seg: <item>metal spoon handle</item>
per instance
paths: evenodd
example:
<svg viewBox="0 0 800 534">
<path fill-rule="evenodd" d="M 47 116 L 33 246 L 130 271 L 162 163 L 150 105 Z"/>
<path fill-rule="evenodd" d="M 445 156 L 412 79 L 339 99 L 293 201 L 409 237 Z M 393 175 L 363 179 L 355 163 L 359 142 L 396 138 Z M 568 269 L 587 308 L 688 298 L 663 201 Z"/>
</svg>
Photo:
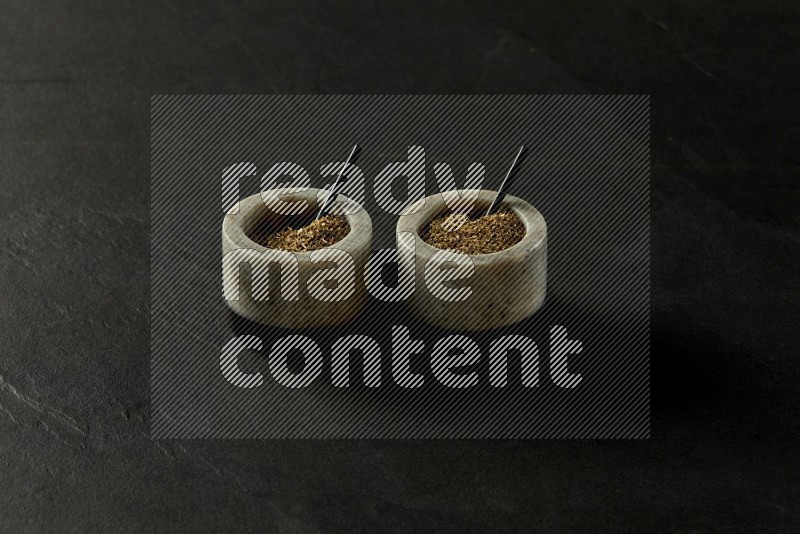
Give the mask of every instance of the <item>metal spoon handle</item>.
<svg viewBox="0 0 800 534">
<path fill-rule="evenodd" d="M 521 146 L 504 179 L 500 186 L 496 195 L 486 213 L 486 216 L 496 212 L 499 208 L 506 195 L 506 191 L 510 188 L 517 174 L 516 171 L 521 164 L 527 151 L 525 146 Z"/>
<path fill-rule="evenodd" d="M 342 184 L 343 184 L 347 181 L 347 177 L 344 173 L 348 165 L 355 160 L 356 155 L 360 151 L 360 147 L 356 144 L 351 151 L 351 152 L 347 159 L 344 163 L 335 181 L 332 185 L 327 196 L 315 218 L 316 221 L 325 213 L 335 201 Z"/>
</svg>

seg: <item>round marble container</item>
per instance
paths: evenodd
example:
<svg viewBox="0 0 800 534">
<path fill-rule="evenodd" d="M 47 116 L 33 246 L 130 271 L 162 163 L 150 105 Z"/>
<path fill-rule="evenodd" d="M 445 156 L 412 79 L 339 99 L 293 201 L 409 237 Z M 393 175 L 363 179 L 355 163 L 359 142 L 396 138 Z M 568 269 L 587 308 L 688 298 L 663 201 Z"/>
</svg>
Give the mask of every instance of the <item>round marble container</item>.
<svg viewBox="0 0 800 534">
<path fill-rule="evenodd" d="M 546 295 L 547 231 L 545 220 L 538 210 L 519 198 L 507 194 L 501 206 L 514 212 L 524 224 L 526 233 L 521 241 L 509 248 L 496 253 L 468 256 L 474 266 L 472 274 L 466 280 L 450 282 L 451 287 L 471 287 L 471 295 L 462 301 L 448 302 L 432 294 L 425 281 L 425 266 L 439 250 L 424 241 L 419 235 L 432 220 L 451 211 L 441 193 L 427 197 L 408 207 L 397 223 L 397 247 L 409 248 L 413 242 L 416 267 L 415 291 L 407 303 L 411 312 L 425 322 L 446 329 L 469 331 L 492 329 L 516 323 L 530 316 L 542 306 Z M 482 190 L 477 193 L 474 211 L 478 212 L 487 210 L 497 192 Z M 404 233 L 412 235 L 414 239 L 402 238 Z"/>
<path fill-rule="evenodd" d="M 363 273 L 364 266 L 370 254 L 372 241 L 372 221 L 364 208 L 345 196 L 338 195 L 331 212 L 344 214 L 350 226 L 350 233 L 332 246 L 309 252 L 290 252 L 297 261 L 297 285 L 291 275 L 292 269 L 274 262 L 274 256 L 267 259 L 268 255 L 278 252 L 259 245 L 249 237 L 257 227 L 270 233 L 287 227 L 300 228 L 313 219 L 327 193 L 318 189 L 310 188 L 302 192 L 283 189 L 264 191 L 240 201 L 238 209 L 234 208 L 225 216 L 222 228 L 223 267 L 223 295 L 228 306 L 237 314 L 255 322 L 282 328 L 304 328 L 335 325 L 351 320 L 360 312 L 366 302 L 367 294 Z M 325 256 L 336 248 L 349 254 L 354 268 L 352 283 L 342 286 L 352 289 L 330 300 L 320 300 L 320 293 L 340 287 L 338 283 L 318 283 L 325 267 L 332 267 L 330 260 L 346 265 L 335 256 Z M 297 202 L 297 215 L 283 215 L 267 207 L 279 199 L 283 202 Z M 268 288 L 268 293 L 263 293 L 264 280 Z M 252 275 L 258 273 L 270 272 L 268 276 Z M 316 286 L 316 296 L 309 290 Z M 343 300 L 334 300 L 348 294 Z M 291 287 L 297 288 L 292 295 Z"/>
</svg>

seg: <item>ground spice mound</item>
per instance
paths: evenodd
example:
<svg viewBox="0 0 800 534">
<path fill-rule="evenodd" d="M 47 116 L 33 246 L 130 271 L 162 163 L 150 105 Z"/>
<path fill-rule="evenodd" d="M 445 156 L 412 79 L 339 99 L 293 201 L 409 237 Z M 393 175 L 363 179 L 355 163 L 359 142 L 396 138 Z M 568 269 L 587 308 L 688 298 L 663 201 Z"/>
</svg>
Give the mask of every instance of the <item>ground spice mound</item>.
<svg viewBox="0 0 800 534">
<path fill-rule="evenodd" d="M 462 252 L 470 255 L 487 254 L 497 252 L 508 248 L 522 240 L 525 234 L 525 228 L 523 222 L 511 211 L 502 211 L 490 215 L 486 215 L 471 220 L 467 214 L 449 214 L 433 220 L 425 229 L 422 234 L 422 239 L 429 244 L 437 248 Z"/>
<path fill-rule="evenodd" d="M 254 240 L 259 244 L 268 248 L 297 252 L 312 251 L 321 249 L 332 245 L 341 240 L 350 233 L 350 227 L 346 218 L 342 216 L 326 215 L 299 229 L 288 227 L 275 233 L 265 235 L 263 234 L 254 236 Z"/>
</svg>

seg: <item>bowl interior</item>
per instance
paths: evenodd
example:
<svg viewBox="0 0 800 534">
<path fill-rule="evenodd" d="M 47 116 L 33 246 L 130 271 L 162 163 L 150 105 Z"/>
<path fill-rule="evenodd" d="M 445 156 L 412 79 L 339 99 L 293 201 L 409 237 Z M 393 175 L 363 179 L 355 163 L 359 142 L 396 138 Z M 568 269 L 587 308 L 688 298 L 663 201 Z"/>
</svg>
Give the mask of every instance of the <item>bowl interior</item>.
<svg viewBox="0 0 800 534">
<path fill-rule="evenodd" d="M 454 212 L 446 203 L 442 202 L 439 206 L 432 210 L 428 216 L 420 219 L 415 226 L 415 230 L 421 240 L 423 234 L 432 222 L 438 218 Z M 499 252 L 503 252 L 519 244 L 529 232 L 529 223 L 517 207 L 503 201 L 497 211 L 508 210 L 515 214 L 519 220 L 523 223 L 525 229 L 525 233 L 520 241 Z M 472 219 L 484 214 L 491 204 L 491 200 L 487 200 L 479 197 L 475 202 L 471 209 L 466 214 Z M 495 253 L 479 254 L 475 256 L 487 256 Z M 438 248 L 428 243 L 423 240 L 425 243 L 434 248 Z"/>
<path fill-rule="evenodd" d="M 319 209 L 316 203 L 309 202 L 307 209 L 302 214 L 291 215 L 287 215 L 276 213 L 263 205 L 260 206 L 247 215 L 242 227 L 247 238 L 256 243 L 263 243 L 266 237 L 287 228 L 296 229 L 302 228 L 313 222 Z M 352 231 L 352 226 L 346 216 L 348 227 L 348 236 Z"/>
</svg>

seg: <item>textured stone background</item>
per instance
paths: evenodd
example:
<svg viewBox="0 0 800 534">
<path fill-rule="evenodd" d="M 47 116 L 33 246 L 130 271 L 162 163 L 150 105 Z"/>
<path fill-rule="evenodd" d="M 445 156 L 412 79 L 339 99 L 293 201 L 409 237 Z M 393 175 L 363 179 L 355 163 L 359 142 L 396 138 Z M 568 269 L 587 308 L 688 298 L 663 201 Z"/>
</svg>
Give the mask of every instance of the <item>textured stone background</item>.
<svg viewBox="0 0 800 534">
<path fill-rule="evenodd" d="M 500 1 L 358 2 L 298 0 L 265 3 L 89 2 L 6 0 L 0 7 L 0 469 L 0 531 L 140 531 L 213 529 L 298 532 L 526 529 L 793 530 L 800 528 L 800 360 L 796 344 L 800 228 L 796 121 L 798 13 L 794 3 L 756 0 L 655 2 Z M 652 438 L 646 442 L 482 442 L 274 441 L 154 442 L 149 439 L 148 211 L 150 94 L 166 93 L 497 93 L 590 92 L 652 93 Z"/>
</svg>

